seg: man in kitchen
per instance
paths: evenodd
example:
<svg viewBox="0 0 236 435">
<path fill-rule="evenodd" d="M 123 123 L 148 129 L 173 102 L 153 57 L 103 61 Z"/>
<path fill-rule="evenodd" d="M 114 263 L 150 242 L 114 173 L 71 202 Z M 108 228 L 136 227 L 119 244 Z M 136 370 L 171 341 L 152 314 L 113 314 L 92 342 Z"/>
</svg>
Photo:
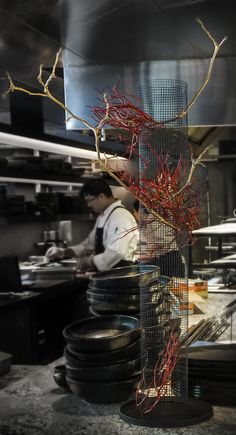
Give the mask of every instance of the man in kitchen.
<svg viewBox="0 0 236 435">
<path fill-rule="evenodd" d="M 84 198 L 89 208 L 98 215 L 95 225 L 87 238 L 77 245 L 66 248 L 50 247 L 46 253 L 49 260 L 57 258 L 62 259 L 66 257 L 76 257 L 79 270 L 83 271 L 90 270 L 105 271 L 115 267 L 120 267 L 132 264 L 135 252 L 137 248 L 138 237 L 137 224 L 132 214 L 122 205 L 120 200 L 116 199 L 113 195 L 110 187 L 104 179 L 94 178 L 86 182 L 81 190 L 81 194 Z"/>
<path fill-rule="evenodd" d="M 166 225 L 157 221 L 144 207 L 140 207 L 139 201 L 137 199 L 133 204 L 133 214 L 138 224 L 141 228 L 139 240 L 139 245 L 136 256 L 139 256 L 138 262 L 142 263 L 155 264 L 160 268 L 160 274 L 165 276 L 176 277 L 185 277 L 186 273 L 186 266 L 184 257 L 180 255 L 174 231 Z"/>
</svg>

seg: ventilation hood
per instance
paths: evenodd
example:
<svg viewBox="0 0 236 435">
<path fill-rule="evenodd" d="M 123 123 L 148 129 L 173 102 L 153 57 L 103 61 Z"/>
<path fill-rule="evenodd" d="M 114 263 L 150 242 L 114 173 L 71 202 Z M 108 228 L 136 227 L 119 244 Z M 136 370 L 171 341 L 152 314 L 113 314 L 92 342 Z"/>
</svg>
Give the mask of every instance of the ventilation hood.
<svg viewBox="0 0 236 435">
<path fill-rule="evenodd" d="M 194 19 L 199 16 L 218 42 L 227 34 L 228 39 L 223 45 L 215 64 L 213 75 L 207 88 L 189 112 L 189 125 L 234 125 L 236 121 L 236 83 L 235 79 L 236 67 L 236 31 L 232 9 L 226 2 L 215 0 L 172 0 L 102 0 L 94 2 L 93 0 L 61 0 L 61 20 L 64 51 L 64 71 L 66 104 L 72 111 L 90 121 L 90 106 L 98 104 L 98 91 L 118 83 L 123 92 L 137 96 L 139 85 L 151 79 L 178 79 L 186 81 L 188 85 L 188 99 L 190 100 L 205 79 L 210 59 L 214 49 L 211 42 Z M 66 127 L 72 129 L 82 128 L 81 124 L 71 118 Z"/>
</svg>

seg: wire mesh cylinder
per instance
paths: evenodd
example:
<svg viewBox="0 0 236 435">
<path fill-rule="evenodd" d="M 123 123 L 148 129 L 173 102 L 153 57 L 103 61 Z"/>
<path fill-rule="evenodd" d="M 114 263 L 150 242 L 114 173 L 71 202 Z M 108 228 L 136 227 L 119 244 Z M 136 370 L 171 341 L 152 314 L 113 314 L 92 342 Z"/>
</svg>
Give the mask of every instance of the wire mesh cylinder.
<svg viewBox="0 0 236 435">
<path fill-rule="evenodd" d="M 140 286 L 140 319 L 142 330 L 141 340 L 142 368 L 143 376 L 140 385 L 141 396 L 150 394 L 159 397 L 174 395 L 179 397 L 187 394 L 187 358 L 184 350 L 181 350 L 181 361 L 179 358 L 181 337 L 187 335 L 188 321 L 188 301 L 186 260 L 182 257 L 179 242 L 180 235 L 175 230 L 175 217 L 170 210 L 162 209 L 160 205 L 155 202 L 155 189 L 152 190 L 152 180 L 160 179 L 164 189 L 163 177 L 166 177 L 167 190 L 162 193 L 171 196 L 171 184 L 168 185 L 168 175 L 177 169 L 180 159 L 190 162 L 190 154 L 187 144 L 187 117 L 180 114 L 187 106 L 187 84 L 177 80 L 151 80 L 140 86 L 139 93 L 142 104 L 142 109 L 161 124 L 149 130 L 143 131 L 139 143 L 139 163 L 140 189 L 145 189 L 144 181 L 149 180 L 150 198 L 151 209 L 157 212 L 159 219 L 140 204 L 140 263 L 156 264 L 160 269 L 160 278 L 145 287 Z M 181 245 L 188 243 L 188 233 L 181 234 Z"/>
</svg>

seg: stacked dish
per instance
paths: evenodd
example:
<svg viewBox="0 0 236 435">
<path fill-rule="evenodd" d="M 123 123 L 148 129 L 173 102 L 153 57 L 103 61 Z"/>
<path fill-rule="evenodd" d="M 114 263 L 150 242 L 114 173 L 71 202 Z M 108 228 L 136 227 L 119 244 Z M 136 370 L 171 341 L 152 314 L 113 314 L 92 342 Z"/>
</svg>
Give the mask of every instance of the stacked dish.
<svg viewBox="0 0 236 435">
<path fill-rule="evenodd" d="M 64 354 L 66 361 L 66 381 L 71 391 L 89 402 L 98 403 L 111 403 L 127 399 L 134 389 L 140 378 L 140 326 L 139 321 L 134 317 L 121 315 L 105 315 L 107 316 L 93 317 L 89 318 L 70 324 L 64 329 L 63 334 L 67 344 L 65 348 Z"/>
<path fill-rule="evenodd" d="M 123 267 L 117 268 L 104 272 L 99 272 L 91 276 L 87 292 L 87 297 L 91 310 L 93 314 L 126 314 L 139 315 L 140 309 L 140 286 L 146 285 L 149 281 L 159 277 L 159 270 L 157 266 L 149 265 L 137 266 Z"/>
<path fill-rule="evenodd" d="M 188 365 L 189 381 L 189 394 L 190 396 L 208 401 L 214 405 L 229 406 L 236 406 L 236 343 L 223 344 L 219 343 L 217 344 L 210 344 L 206 346 L 193 347 L 189 349 Z"/>
</svg>

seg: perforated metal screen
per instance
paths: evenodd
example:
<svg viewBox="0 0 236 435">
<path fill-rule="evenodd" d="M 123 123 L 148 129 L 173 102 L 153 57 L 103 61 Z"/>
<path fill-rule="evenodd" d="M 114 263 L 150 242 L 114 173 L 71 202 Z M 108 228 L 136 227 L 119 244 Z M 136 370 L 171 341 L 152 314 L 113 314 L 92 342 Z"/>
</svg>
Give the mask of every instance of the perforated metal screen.
<svg viewBox="0 0 236 435">
<path fill-rule="evenodd" d="M 181 338 L 187 335 L 188 321 L 187 260 L 182 255 L 182 247 L 188 245 L 188 236 L 186 232 L 176 230 L 175 225 L 176 216 L 174 215 L 171 201 L 178 201 L 178 197 L 174 197 L 171 184 L 168 180 L 179 164 L 179 160 L 190 161 L 190 154 L 187 144 L 187 117 L 175 118 L 187 105 L 187 88 L 186 83 L 174 80 L 152 80 L 141 85 L 139 92 L 142 103 L 142 109 L 156 120 L 164 123 L 158 127 L 149 131 L 144 131 L 139 141 L 139 161 L 140 189 L 147 189 L 147 180 L 160 180 L 160 188 L 163 195 L 169 196 L 169 208 L 159 204 L 156 200 L 156 187 L 148 185 L 150 204 L 160 218 L 150 213 L 148 209 L 140 203 L 140 263 L 157 265 L 160 269 L 160 277 L 143 287 L 140 281 L 140 318 L 142 330 L 141 339 L 142 367 L 142 377 L 139 387 L 140 392 L 139 400 L 145 404 L 144 398 L 149 395 L 158 396 L 173 395 L 178 397 L 187 395 L 187 358 L 185 349 L 181 349 L 180 344 Z"/>
</svg>

